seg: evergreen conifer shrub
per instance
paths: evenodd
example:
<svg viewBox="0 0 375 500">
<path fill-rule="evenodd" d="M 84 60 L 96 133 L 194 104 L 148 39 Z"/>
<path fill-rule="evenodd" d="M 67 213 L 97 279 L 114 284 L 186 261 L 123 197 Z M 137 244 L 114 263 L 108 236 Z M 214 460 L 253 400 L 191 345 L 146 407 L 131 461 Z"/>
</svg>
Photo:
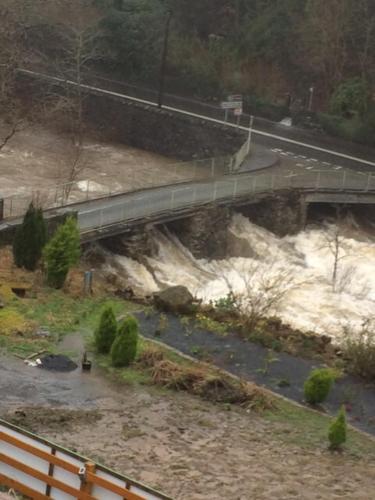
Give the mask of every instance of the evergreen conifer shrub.
<svg viewBox="0 0 375 500">
<path fill-rule="evenodd" d="M 17 267 L 23 267 L 30 271 L 34 271 L 42 255 L 43 247 L 45 246 L 47 237 L 46 226 L 41 208 L 36 209 L 32 202 L 29 206 L 22 223 L 17 229 L 13 243 L 13 254 L 15 263 Z"/>
<path fill-rule="evenodd" d="M 127 366 L 134 361 L 137 351 L 139 328 L 137 320 L 132 315 L 123 320 L 119 327 L 116 337 L 111 348 L 111 357 L 113 366 L 118 367 L 122 367 Z"/>
<path fill-rule="evenodd" d="M 117 322 L 112 307 L 109 306 L 104 309 L 101 315 L 98 327 L 95 331 L 95 342 L 96 348 L 99 353 L 105 354 L 109 353 L 112 345 L 115 339 L 117 330 Z"/>
<path fill-rule="evenodd" d="M 78 263 L 80 255 L 80 238 L 76 219 L 70 216 L 63 224 L 58 227 L 54 235 L 46 246 L 44 252 L 44 256 L 46 264 L 47 274 L 47 283 L 54 288 L 62 288 L 70 268 L 74 265 Z"/>
<path fill-rule="evenodd" d="M 342 446 L 346 441 L 347 435 L 347 429 L 346 416 L 344 407 L 341 407 L 340 411 L 337 417 L 331 424 L 329 428 L 328 436 L 330 444 L 330 449 L 335 450 L 340 450 Z"/>
<path fill-rule="evenodd" d="M 334 381 L 334 375 L 332 370 L 326 369 L 317 369 L 312 371 L 310 375 L 306 381 L 304 385 L 304 395 L 307 402 L 314 405 L 317 404 L 322 403 L 327 397 Z"/>
</svg>

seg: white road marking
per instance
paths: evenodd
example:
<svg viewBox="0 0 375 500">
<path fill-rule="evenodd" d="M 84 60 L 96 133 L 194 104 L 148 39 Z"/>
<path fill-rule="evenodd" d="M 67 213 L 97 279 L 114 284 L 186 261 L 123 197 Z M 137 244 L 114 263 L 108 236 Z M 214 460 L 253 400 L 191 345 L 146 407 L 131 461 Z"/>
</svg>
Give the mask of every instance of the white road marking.
<svg viewBox="0 0 375 500">
<path fill-rule="evenodd" d="M 271 133 L 253 129 L 253 133 L 259 135 L 266 137 L 271 138 L 299 146 L 305 147 L 317 151 L 329 154 L 375 167 L 375 163 L 367 160 L 317 146 L 276 135 Z M 227 122 L 196 113 L 194 113 L 170 106 L 163 106 L 163 109 L 194 117 L 208 121 L 248 131 L 250 127 L 239 126 L 234 123 Z M 114 96 L 140 103 L 156 107 L 158 105 L 155 102 L 137 98 L 116 92 L 110 91 L 96 87 L 82 84 L 81 88 L 98 92 L 105 94 Z M 42 78 L 47 79 L 74 86 L 78 86 L 76 82 L 24 69 L 21 69 L 20 72 L 38 76 Z"/>
</svg>

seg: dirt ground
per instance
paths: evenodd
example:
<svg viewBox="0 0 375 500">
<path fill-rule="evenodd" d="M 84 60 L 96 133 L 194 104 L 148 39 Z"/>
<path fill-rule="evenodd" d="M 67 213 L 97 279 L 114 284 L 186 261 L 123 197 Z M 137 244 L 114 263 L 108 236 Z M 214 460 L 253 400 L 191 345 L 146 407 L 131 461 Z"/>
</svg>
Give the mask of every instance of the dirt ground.
<svg viewBox="0 0 375 500">
<path fill-rule="evenodd" d="M 317 500 L 335 499 L 368 500 L 373 497 L 375 485 L 374 463 L 341 455 L 332 455 L 322 448 L 306 449 L 289 443 L 279 437 L 287 435 L 290 430 L 286 424 L 271 422 L 260 415 L 240 409 L 227 409 L 181 393 L 164 392 L 148 387 L 119 386 L 97 373 L 82 375 L 79 370 L 69 374 L 57 374 L 27 367 L 21 361 L 0 357 L 0 414 L 60 444 L 80 452 L 138 480 L 155 487 L 179 500 L 216 500 L 221 497 L 242 500 L 296 499 Z"/>
<path fill-rule="evenodd" d="M 16 215 L 32 196 L 45 206 L 52 206 L 61 202 L 62 192 L 61 186 L 71 179 L 72 166 L 75 160 L 75 151 L 68 137 L 36 125 L 25 128 L 16 134 L 0 152 L 0 175 L 1 179 L 0 196 L 5 198 L 14 197 L 10 207 L 10 200 L 6 202 L 5 215 Z M 82 152 L 77 163 L 75 181 L 69 195 L 69 203 L 105 195 L 109 193 L 120 192 L 181 180 L 191 176 L 191 169 L 176 160 L 120 144 L 98 142 L 87 137 L 83 144 Z M 6 136 L 6 127 L 0 124 L 0 137 Z"/>
</svg>

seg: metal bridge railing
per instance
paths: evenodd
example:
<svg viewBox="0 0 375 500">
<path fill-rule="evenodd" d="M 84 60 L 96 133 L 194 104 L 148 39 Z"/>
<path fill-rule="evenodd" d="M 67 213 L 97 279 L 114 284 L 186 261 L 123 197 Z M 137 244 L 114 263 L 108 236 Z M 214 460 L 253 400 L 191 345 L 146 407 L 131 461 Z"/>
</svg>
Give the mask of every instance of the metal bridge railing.
<svg viewBox="0 0 375 500">
<path fill-rule="evenodd" d="M 81 232 L 85 232 L 120 223 L 125 223 L 150 217 L 155 217 L 161 214 L 182 210 L 209 203 L 252 196 L 290 189 L 323 192 L 373 193 L 375 202 L 375 174 L 368 173 L 337 171 L 312 171 L 310 172 L 292 173 L 287 175 L 263 173 L 243 174 L 222 177 L 211 182 L 204 182 L 177 186 L 173 186 L 136 193 L 132 193 L 110 200 L 103 200 L 101 203 L 79 208 L 78 219 Z"/>
<path fill-rule="evenodd" d="M 112 196 L 167 185 L 177 185 L 181 183 L 191 182 L 214 178 L 225 175 L 231 171 L 233 161 L 231 156 L 222 157 L 197 160 L 186 162 L 178 162 L 168 165 L 168 171 L 164 179 L 158 171 L 153 172 L 151 166 L 149 172 L 133 170 L 130 175 L 123 179 L 113 175 L 97 175 L 88 179 L 78 179 L 74 181 L 48 186 L 24 195 L 15 195 L 3 198 L 3 219 L 23 216 L 32 201 L 45 210 L 103 198 L 108 198 Z"/>
</svg>

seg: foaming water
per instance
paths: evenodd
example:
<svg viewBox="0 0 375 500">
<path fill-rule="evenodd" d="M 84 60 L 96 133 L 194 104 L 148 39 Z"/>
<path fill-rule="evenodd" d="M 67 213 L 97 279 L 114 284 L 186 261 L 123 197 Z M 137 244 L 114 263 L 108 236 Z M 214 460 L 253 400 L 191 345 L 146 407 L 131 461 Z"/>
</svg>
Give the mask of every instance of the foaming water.
<svg viewBox="0 0 375 500">
<path fill-rule="evenodd" d="M 248 257 L 229 257 L 224 260 L 197 260 L 174 235 L 156 230 L 153 236 L 158 249 L 158 256 L 145 259 L 145 265 L 121 256 L 111 256 L 118 270 L 122 269 L 129 285 L 146 294 L 167 286 L 183 285 L 204 302 L 214 301 L 226 296 L 231 291 L 237 294 L 250 294 L 249 290 L 264 292 L 268 285 L 284 288 L 280 302 L 269 308 L 268 314 L 276 314 L 293 327 L 330 335 L 339 340 L 345 324 L 350 322 L 353 328 L 359 327 L 364 317 L 375 316 L 375 241 L 365 234 L 356 232 L 356 239 L 348 230 L 332 225 L 308 229 L 295 236 L 280 238 L 266 230 L 253 224 L 241 215 L 235 214 L 229 229 L 233 241 L 241 240 L 241 249 L 248 249 Z M 334 265 L 335 240 L 337 242 L 337 274 L 334 287 L 332 278 Z"/>
</svg>

